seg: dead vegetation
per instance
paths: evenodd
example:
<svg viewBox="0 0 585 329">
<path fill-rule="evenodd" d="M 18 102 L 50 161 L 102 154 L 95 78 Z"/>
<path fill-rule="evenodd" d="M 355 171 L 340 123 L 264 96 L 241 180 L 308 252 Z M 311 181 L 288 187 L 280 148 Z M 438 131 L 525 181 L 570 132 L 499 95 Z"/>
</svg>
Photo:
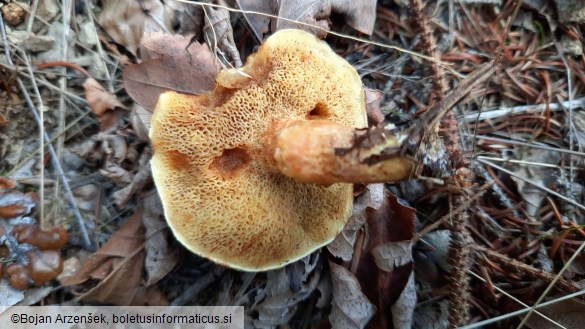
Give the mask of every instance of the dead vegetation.
<svg viewBox="0 0 585 329">
<path fill-rule="evenodd" d="M 130 305 L 245 305 L 246 327 L 341 328 L 576 328 L 585 323 L 582 299 L 585 268 L 584 162 L 585 124 L 585 59 L 583 55 L 583 1 L 387 1 L 155 1 L 43 1 L 2 2 L 0 73 L 0 264 L 0 293 L 2 306 L 43 304 L 92 303 Z M 175 239 L 167 224 L 151 175 L 150 120 L 159 95 L 168 89 L 197 96 L 213 89 L 218 70 L 240 67 L 265 38 L 282 28 L 305 29 L 320 37 L 356 68 L 367 90 L 369 128 L 358 133 L 351 148 L 334 151 L 340 156 L 352 149 L 372 152 L 365 162 L 372 165 L 400 156 L 417 162 L 417 174 L 405 181 L 355 186 L 353 212 L 341 233 L 326 247 L 285 267 L 251 274 L 226 268 L 187 252 Z M 387 134 L 404 137 L 400 147 L 388 144 Z"/>
</svg>

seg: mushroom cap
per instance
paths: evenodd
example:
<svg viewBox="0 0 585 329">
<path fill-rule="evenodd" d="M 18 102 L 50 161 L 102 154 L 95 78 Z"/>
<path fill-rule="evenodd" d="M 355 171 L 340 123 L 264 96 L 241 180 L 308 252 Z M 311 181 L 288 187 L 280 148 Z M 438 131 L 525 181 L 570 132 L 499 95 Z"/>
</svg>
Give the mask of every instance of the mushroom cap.
<svg viewBox="0 0 585 329">
<path fill-rule="evenodd" d="M 298 182 L 280 173 L 275 165 L 274 153 L 275 133 L 290 120 L 331 120 L 344 125 L 360 128 L 367 126 L 365 95 L 360 78 L 353 67 L 330 49 L 328 45 L 307 32 L 296 30 L 281 30 L 267 39 L 255 54 L 250 55 L 244 67 L 221 71 L 217 77 L 215 91 L 196 96 L 169 91 L 161 95 L 153 115 L 150 135 L 154 151 L 151 164 L 154 180 L 162 200 L 167 221 L 177 239 L 192 252 L 226 266 L 249 271 L 259 271 L 277 268 L 301 258 L 332 241 L 343 227 L 351 213 L 353 202 L 353 184 L 335 184 L 327 186 Z"/>
</svg>

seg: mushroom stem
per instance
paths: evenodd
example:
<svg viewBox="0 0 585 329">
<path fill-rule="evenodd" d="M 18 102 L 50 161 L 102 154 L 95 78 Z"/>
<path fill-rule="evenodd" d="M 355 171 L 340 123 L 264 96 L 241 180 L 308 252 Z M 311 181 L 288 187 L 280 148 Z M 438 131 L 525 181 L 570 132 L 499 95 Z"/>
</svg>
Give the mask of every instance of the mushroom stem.
<svg viewBox="0 0 585 329">
<path fill-rule="evenodd" d="M 326 120 L 313 120 L 309 121 L 297 120 L 291 120 L 276 131 L 275 136 L 274 159 L 278 168 L 283 174 L 301 182 L 329 185 L 336 183 L 366 183 L 389 182 L 407 179 L 411 176 L 414 166 L 412 160 L 401 155 L 392 156 L 383 161 L 370 165 L 367 160 L 375 156 L 384 149 L 399 148 L 399 142 L 395 136 L 386 135 L 383 145 L 370 148 L 354 147 L 359 131 L 352 127 L 348 127 Z"/>
</svg>

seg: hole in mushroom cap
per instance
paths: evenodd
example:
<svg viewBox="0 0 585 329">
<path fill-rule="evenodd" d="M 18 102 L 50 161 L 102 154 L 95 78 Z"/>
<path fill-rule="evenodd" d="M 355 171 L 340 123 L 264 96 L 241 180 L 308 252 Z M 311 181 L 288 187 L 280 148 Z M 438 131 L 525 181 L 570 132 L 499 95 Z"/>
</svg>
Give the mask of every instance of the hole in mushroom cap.
<svg viewBox="0 0 585 329">
<path fill-rule="evenodd" d="M 307 115 L 307 119 L 311 120 L 320 119 L 327 119 L 330 115 L 328 107 L 324 104 L 320 103 L 317 103 L 314 108 L 310 111 L 309 111 Z"/>
<path fill-rule="evenodd" d="M 211 168 L 216 170 L 220 175 L 226 178 L 230 178 L 237 173 L 237 171 L 246 165 L 251 160 L 250 156 L 246 150 L 242 147 L 236 147 L 229 149 L 225 149 L 220 156 L 216 157 L 211 164 Z"/>
</svg>

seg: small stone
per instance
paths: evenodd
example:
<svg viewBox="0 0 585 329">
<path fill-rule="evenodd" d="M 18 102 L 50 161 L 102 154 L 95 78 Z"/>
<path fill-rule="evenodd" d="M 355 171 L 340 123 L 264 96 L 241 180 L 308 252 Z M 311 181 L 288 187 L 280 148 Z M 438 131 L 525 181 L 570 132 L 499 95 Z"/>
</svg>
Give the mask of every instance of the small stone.
<svg viewBox="0 0 585 329">
<path fill-rule="evenodd" d="M 57 278 L 58 281 L 62 281 L 65 278 L 72 277 L 78 272 L 81 267 L 81 262 L 78 257 L 74 256 L 64 261 L 63 265 L 63 269 L 62 271 Z"/>
<path fill-rule="evenodd" d="M 51 22 L 61 11 L 60 7 L 57 0 L 44 0 L 40 1 L 38 6 L 36 16 L 42 18 L 46 22 Z M 33 32 L 38 33 L 45 28 L 45 24 L 39 20 L 35 20 L 33 24 Z"/>
<path fill-rule="evenodd" d="M 43 36 L 31 34 L 28 39 L 25 40 L 23 44 L 26 49 L 35 52 L 40 52 L 49 50 L 53 48 L 55 41 L 53 37 L 46 35 L 41 35 Z"/>
<path fill-rule="evenodd" d="M 88 22 L 83 23 L 80 28 L 80 32 L 78 36 L 78 38 L 79 42 L 83 44 L 85 46 L 90 48 L 96 45 L 99 41 L 95 32 L 92 22 L 88 21 Z"/>
<path fill-rule="evenodd" d="M 562 50 L 563 48 L 564 53 L 574 56 L 582 56 L 583 54 L 583 49 L 581 41 L 573 39 L 565 35 L 562 35 L 561 40 Z"/>
<path fill-rule="evenodd" d="M 565 23 L 574 22 L 581 23 L 585 22 L 585 0 L 554 0 L 557 8 L 558 15 L 558 19 L 561 23 Z"/>
<path fill-rule="evenodd" d="M 69 27 L 67 31 L 64 30 L 62 22 L 58 21 L 54 21 L 49 28 L 47 35 L 52 37 L 60 43 L 62 42 L 65 32 L 67 32 L 67 42 L 68 48 L 67 52 L 68 58 L 75 58 L 76 54 L 75 50 L 72 46 L 75 35 L 74 31 Z M 64 50 L 59 46 L 51 48 L 47 51 L 43 52 L 37 56 L 37 60 L 42 62 L 63 61 L 63 56 Z"/>
<path fill-rule="evenodd" d="M 3 14 L 4 19 L 7 24 L 14 26 L 18 25 L 23 22 L 26 14 L 25 10 L 20 6 L 13 2 L 4 6 L 1 10 Z"/>
<path fill-rule="evenodd" d="M 14 30 L 8 35 L 8 39 L 16 45 L 21 45 L 26 49 L 33 52 L 40 52 L 49 50 L 53 48 L 54 44 L 54 37 L 50 36 L 40 36 L 33 33 L 29 33 L 26 31 Z"/>
</svg>

